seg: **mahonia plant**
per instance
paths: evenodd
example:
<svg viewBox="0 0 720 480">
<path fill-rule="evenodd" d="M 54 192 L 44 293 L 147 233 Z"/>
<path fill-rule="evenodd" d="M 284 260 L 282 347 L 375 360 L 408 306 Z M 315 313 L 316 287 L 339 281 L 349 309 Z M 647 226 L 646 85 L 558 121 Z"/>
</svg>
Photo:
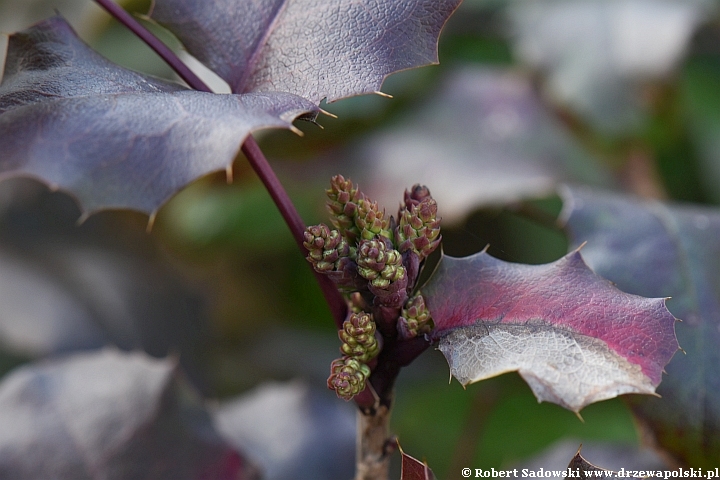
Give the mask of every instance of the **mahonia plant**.
<svg viewBox="0 0 720 480">
<path fill-rule="evenodd" d="M 331 179 L 330 188 L 326 191 L 333 229 L 324 224 L 307 227 L 304 244 L 308 251 L 307 259 L 318 273 L 326 275 L 344 294 L 348 303 L 348 314 L 339 333 L 342 357 L 332 362 L 328 385 L 341 399 L 350 400 L 364 390 L 384 341 L 391 339 L 405 340 L 432 332 L 433 322 L 422 296 L 416 292 L 417 283 L 424 261 L 441 244 L 440 219 L 437 215 L 437 205 L 426 186 L 416 185 L 405 192 L 404 200 L 397 214 L 397 220 L 364 194 L 348 179 L 339 174 Z"/>
</svg>

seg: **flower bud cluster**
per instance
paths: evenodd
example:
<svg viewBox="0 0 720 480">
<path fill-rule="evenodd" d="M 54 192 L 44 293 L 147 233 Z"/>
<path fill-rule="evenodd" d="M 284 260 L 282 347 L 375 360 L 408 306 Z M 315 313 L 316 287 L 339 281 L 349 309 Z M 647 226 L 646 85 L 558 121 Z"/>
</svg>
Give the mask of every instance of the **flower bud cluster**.
<svg viewBox="0 0 720 480">
<path fill-rule="evenodd" d="M 389 287 L 391 283 L 402 279 L 405 275 L 405 269 L 402 263 L 402 257 L 398 251 L 392 248 L 392 244 L 388 241 L 379 238 L 370 240 L 362 240 L 359 245 L 357 251 L 357 255 L 358 273 L 364 278 L 368 280 L 373 287 L 384 289 Z"/>
<path fill-rule="evenodd" d="M 398 330 L 401 337 L 406 339 L 413 338 L 421 334 L 426 334 L 432 331 L 434 324 L 429 311 L 426 306 L 422 295 L 418 293 L 417 295 L 410 298 L 406 303 L 398 320 Z"/>
<path fill-rule="evenodd" d="M 337 175 L 331 179 L 331 186 L 326 192 L 328 199 L 327 206 L 331 216 L 331 222 L 344 238 L 345 237 L 352 245 L 360 235 L 360 230 L 356 225 L 356 219 L 358 215 L 358 204 L 362 197 L 358 189 L 354 186 L 350 180 L 346 180 L 342 175 Z"/>
<path fill-rule="evenodd" d="M 340 259 L 350 257 L 354 255 L 348 243 L 337 230 L 331 230 L 324 224 L 308 227 L 305 232 L 303 245 L 307 248 L 308 252 L 307 260 L 312 263 L 316 271 L 321 272 L 330 272 L 336 270 L 340 265 Z"/>
<path fill-rule="evenodd" d="M 339 331 L 339 337 L 342 342 L 341 351 L 344 355 L 356 358 L 365 364 L 376 357 L 379 352 L 379 344 L 375 336 L 376 326 L 371 314 L 363 312 L 361 313 L 353 313 L 347 318 L 343 324 L 343 329 Z"/>
<path fill-rule="evenodd" d="M 345 356 L 335 360 L 331 364 L 331 373 L 327 383 L 329 389 L 334 390 L 339 397 L 348 401 L 364 390 L 368 378 L 371 372 L 369 367 L 355 358 Z"/>
<path fill-rule="evenodd" d="M 416 185 L 405 193 L 397 221 L 366 196 L 348 179 L 338 175 L 331 179 L 330 188 L 326 190 L 333 229 L 323 224 L 306 228 L 304 244 L 308 251 L 307 259 L 317 271 L 326 275 L 348 296 L 350 314 L 339 333 L 342 357 L 332 363 L 328 386 L 347 401 L 362 391 L 370 374 L 369 364 L 379 354 L 381 347 L 380 339 L 407 339 L 430 332 L 433 324 L 421 296 L 408 297 L 413 291 L 425 258 L 440 244 L 440 220 L 437 216 L 437 206 L 427 187 Z"/>
<path fill-rule="evenodd" d="M 423 259 L 430 255 L 437 247 L 441 241 L 440 230 L 440 220 L 437 216 L 437 204 L 425 187 L 421 187 L 416 185 L 411 193 L 406 191 L 405 198 L 405 207 L 399 211 L 399 221 L 395 231 L 395 239 L 400 252 L 412 251 Z"/>
</svg>

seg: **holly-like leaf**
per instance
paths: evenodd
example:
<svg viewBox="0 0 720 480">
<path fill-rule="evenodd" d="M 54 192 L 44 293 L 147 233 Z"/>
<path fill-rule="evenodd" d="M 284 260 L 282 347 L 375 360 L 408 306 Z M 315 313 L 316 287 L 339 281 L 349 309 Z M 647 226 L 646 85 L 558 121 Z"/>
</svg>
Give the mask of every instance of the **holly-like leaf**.
<svg viewBox="0 0 720 480">
<path fill-rule="evenodd" d="M 401 469 L 401 475 L 400 480 L 434 480 L 435 477 L 432 471 L 426 463 L 422 462 L 407 454 L 400 448 L 402 458 Z"/>
<path fill-rule="evenodd" d="M 551 401 L 576 412 L 591 403 L 628 393 L 652 394 L 661 380 L 663 369 L 678 348 L 674 332 L 675 319 L 666 308 L 664 299 L 650 299 L 624 293 L 591 271 L 584 263 L 578 250 L 552 263 L 544 265 L 526 265 L 503 262 L 483 252 L 464 258 L 444 256 L 422 292 L 435 324 L 432 336 L 448 361 L 452 374 L 464 385 L 511 371 L 518 371 L 530 386 L 539 401 Z"/>
<path fill-rule="evenodd" d="M 624 471 L 620 475 L 616 472 L 599 467 L 592 464 L 582 457 L 580 452 L 581 448 L 580 447 L 568 465 L 568 475 L 571 471 L 578 478 L 607 478 L 613 480 L 624 478 L 634 479 L 645 478 L 645 475 L 639 476 L 630 474 L 626 475 Z"/>
<path fill-rule="evenodd" d="M 292 128 L 291 121 L 299 115 L 317 111 L 315 105 L 297 96 L 281 93 L 234 95 L 218 95 L 188 90 L 181 86 L 135 73 L 112 64 L 86 46 L 61 17 L 54 17 L 10 37 L 4 77 L 0 89 L 0 173 L 39 177 L 54 187 L 67 190 L 79 200 L 86 214 L 104 208 L 128 208 L 152 213 L 179 189 L 204 174 L 227 168 L 232 162 L 245 138 L 254 130 L 262 128 Z"/>
<path fill-rule="evenodd" d="M 574 188 L 563 193 L 566 209 L 563 215 L 574 242 L 589 242 L 583 251 L 590 265 L 599 273 L 616 283 L 620 288 L 641 295 L 673 295 L 669 305 L 673 313 L 684 321 L 677 326 L 678 340 L 686 354 L 677 356 L 667 367 L 668 375 L 658 390 L 662 398 L 631 398 L 633 410 L 655 435 L 660 445 L 670 452 L 679 462 L 697 467 L 715 468 L 720 457 L 720 299 L 720 212 L 714 208 L 671 205 L 587 189 Z"/>
<path fill-rule="evenodd" d="M 165 478 L 194 480 L 203 478 L 228 479 L 248 478 L 254 468 L 219 436 L 196 394 L 183 382 L 172 361 L 151 359 L 143 354 L 122 354 L 112 349 L 96 353 L 22 367 L 9 374 L 0 385 L 0 469 L 4 478 L 25 479 L 53 478 L 60 480 L 99 478 L 117 479 L 124 478 L 142 479 Z"/>
<path fill-rule="evenodd" d="M 177 35 L 189 52 L 226 80 L 234 93 L 279 91 L 293 93 L 317 103 L 326 98 L 330 102 L 344 97 L 379 91 L 385 77 L 397 71 L 437 62 L 437 40 L 444 23 L 459 4 L 460 0 L 391 0 L 379 2 L 374 0 L 342 0 L 330 2 L 319 0 L 268 0 L 260 2 L 228 0 L 156 0 L 149 15 Z"/>
</svg>

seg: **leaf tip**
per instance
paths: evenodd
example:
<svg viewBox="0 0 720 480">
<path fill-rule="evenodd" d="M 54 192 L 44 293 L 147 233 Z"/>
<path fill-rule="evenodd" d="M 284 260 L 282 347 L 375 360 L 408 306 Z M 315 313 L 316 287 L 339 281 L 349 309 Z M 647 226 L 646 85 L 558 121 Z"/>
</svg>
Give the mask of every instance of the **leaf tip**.
<svg viewBox="0 0 720 480">
<path fill-rule="evenodd" d="M 83 211 L 75 222 L 77 227 L 81 226 L 86 220 L 90 217 L 91 213 L 86 211 Z"/>
</svg>

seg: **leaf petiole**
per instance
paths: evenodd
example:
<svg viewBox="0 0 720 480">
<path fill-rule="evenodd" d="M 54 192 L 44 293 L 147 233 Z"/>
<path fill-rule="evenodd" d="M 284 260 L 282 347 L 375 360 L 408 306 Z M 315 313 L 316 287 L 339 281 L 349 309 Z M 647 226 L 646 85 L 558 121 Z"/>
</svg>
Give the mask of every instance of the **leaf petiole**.
<svg viewBox="0 0 720 480">
<path fill-rule="evenodd" d="M 242 151 L 268 191 L 289 228 L 294 238 L 304 255 L 308 254 L 303 244 L 305 225 L 297 210 L 269 164 L 253 137 L 249 135 L 245 140 L 242 146 Z M 110 0 L 95 0 L 95 2 L 121 23 L 133 32 L 151 48 L 194 90 L 212 93 L 211 89 L 180 60 L 176 54 L 120 6 Z M 341 328 L 347 312 L 345 301 L 335 286 L 329 279 L 313 270 L 315 277 L 318 282 L 338 328 Z"/>
</svg>

